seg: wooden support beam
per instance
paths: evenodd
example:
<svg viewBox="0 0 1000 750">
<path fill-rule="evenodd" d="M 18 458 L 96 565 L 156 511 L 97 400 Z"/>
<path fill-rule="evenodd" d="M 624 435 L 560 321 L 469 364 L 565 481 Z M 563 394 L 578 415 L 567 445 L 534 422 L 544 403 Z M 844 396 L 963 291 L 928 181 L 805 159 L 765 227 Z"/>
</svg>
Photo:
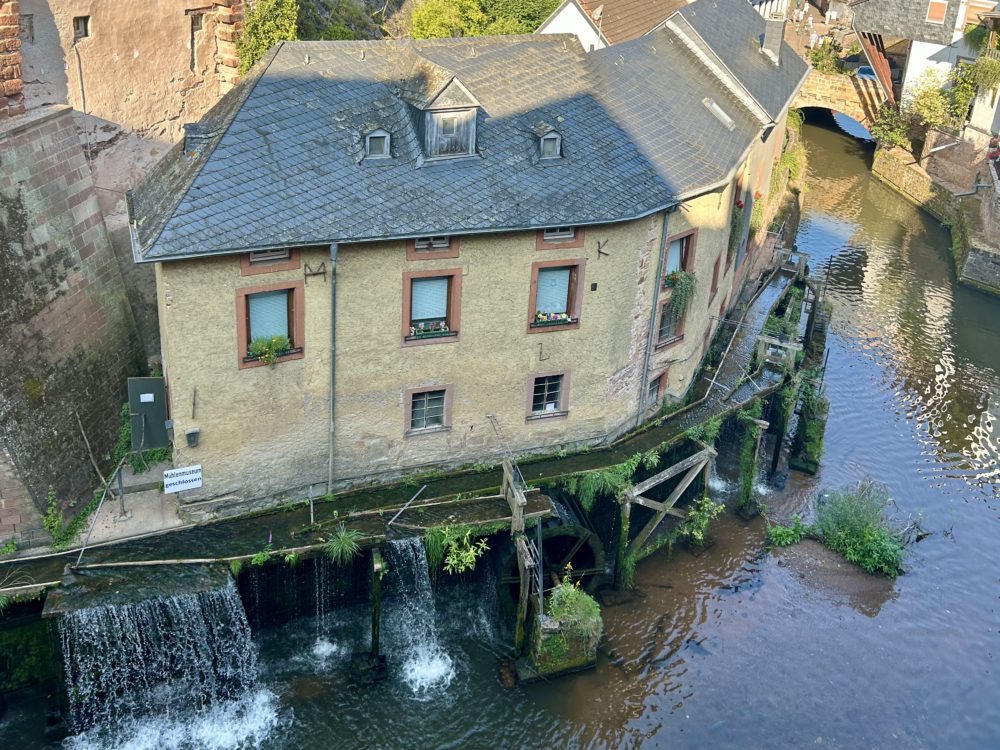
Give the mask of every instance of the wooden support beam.
<svg viewBox="0 0 1000 750">
<path fill-rule="evenodd" d="M 678 475 L 689 468 L 706 460 L 717 456 L 717 452 L 710 447 L 706 448 L 662 471 L 632 487 L 629 493 L 631 497 L 637 496 L 668 479 Z"/>
<path fill-rule="evenodd" d="M 520 588 L 519 592 L 517 616 L 515 627 L 515 655 L 519 656 L 523 653 L 526 637 L 527 612 L 530 589 L 531 569 L 534 565 L 523 534 L 515 536 L 515 544 L 517 555 Z"/>
<path fill-rule="evenodd" d="M 677 502 L 683 493 L 703 470 L 706 463 L 711 460 L 711 456 L 705 455 L 694 465 L 689 467 L 688 472 L 663 503 L 663 509 L 656 514 L 643 528 L 628 547 L 630 555 L 636 553 L 643 545 L 659 524 Z"/>
<path fill-rule="evenodd" d="M 524 519 L 524 510 L 527 500 L 518 480 L 519 474 L 515 472 L 513 462 L 509 459 L 505 459 L 502 463 L 502 493 L 506 499 L 511 510 L 511 533 L 515 534 L 523 532 L 525 528 Z"/>
<path fill-rule="evenodd" d="M 664 510 L 664 504 L 641 495 L 637 495 L 632 498 L 632 502 L 655 511 L 660 512 Z"/>
</svg>

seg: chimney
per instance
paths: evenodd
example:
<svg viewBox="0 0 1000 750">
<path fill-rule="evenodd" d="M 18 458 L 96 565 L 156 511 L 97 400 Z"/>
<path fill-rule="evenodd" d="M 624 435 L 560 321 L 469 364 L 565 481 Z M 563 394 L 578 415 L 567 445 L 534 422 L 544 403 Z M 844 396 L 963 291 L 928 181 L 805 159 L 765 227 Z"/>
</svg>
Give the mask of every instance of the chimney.
<svg viewBox="0 0 1000 750">
<path fill-rule="evenodd" d="M 780 65 L 780 54 L 781 46 L 783 42 L 786 20 L 784 13 L 772 13 L 769 17 L 765 18 L 765 27 L 763 41 L 761 48 L 761 52 L 769 57 L 775 65 Z"/>
<path fill-rule="evenodd" d="M 211 124 L 198 122 L 199 123 L 187 123 L 183 125 L 184 133 L 184 151 L 192 156 L 203 153 L 205 147 L 217 133 L 215 128 Z"/>
</svg>

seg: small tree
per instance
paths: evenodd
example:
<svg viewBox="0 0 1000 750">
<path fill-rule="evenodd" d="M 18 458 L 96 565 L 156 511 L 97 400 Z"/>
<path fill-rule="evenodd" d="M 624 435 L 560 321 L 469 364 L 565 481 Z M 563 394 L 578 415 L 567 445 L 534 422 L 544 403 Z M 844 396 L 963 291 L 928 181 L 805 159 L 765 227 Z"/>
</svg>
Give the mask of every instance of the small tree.
<svg viewBox="0 0 1000 750">
<path fill-rule="evenodd" d="M 938 71 L 928 70 L 921 77 L 917 83 L 910 101 L 908 109 L 917 123 L 926 129 L 941 126 L 951 121 L 952 115 L 949 99 L 943 88 L 944 81 Z"/>
<path fill-rule="evenodd" d="M 297 39 L 297 28 L 299 12 L 299 0 L 257 0 L 245 14 L 244 26 L 236 45 L 240 60 L 240 73 L 244 74 L 263 57 L 270 48 L 281 41 L 293 41 Z"/>
<path fill-rule="evenodd" d="M 483 33 L 488 21 L 477 0 L 421 0 L 413 10 L 410 27 L 410 33 L 413 38 L 445 38 L 477 35 Z"/>
<path fill-rule="evenodd" d="M 875 119 L 870 128 L 873 137 L 879 145 L 890 148 L 897 147 L 911 148 L 908 134 L 908 124 L 905 116 L 898 106 L 886 103 L 882 105 Z"/>
</svg>

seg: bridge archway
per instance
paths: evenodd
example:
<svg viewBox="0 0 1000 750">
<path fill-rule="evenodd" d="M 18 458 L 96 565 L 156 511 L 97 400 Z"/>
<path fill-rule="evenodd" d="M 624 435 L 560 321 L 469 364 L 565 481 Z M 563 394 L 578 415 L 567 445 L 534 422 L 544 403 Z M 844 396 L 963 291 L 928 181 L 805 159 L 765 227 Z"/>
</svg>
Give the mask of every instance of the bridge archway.
<svg viewBox="0 0 1000 750">
<path fill-rule="evenodd" d="M 811 70 L 793 105 L 801 109 L 813 107 L 825 109 L 844 114 L 868 129 L 874 120 L 885 97 L 877 81 L 840 74 L 826 74 Z"/>
</svg>

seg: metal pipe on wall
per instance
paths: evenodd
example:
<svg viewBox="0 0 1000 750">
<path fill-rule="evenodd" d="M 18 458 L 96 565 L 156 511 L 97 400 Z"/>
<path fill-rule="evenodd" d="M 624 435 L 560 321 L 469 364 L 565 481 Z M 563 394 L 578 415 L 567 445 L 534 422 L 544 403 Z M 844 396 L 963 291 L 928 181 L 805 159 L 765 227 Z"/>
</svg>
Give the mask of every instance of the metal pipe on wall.
<svg viewBox="0 0 1000 750">
<path fill-rule="evenodd" d="M 338 243 L 331 243 L 330 248 L 331 274 L 331 309 L 330 358 L 329 409 L 328 444 L 328 470 L 327 493 L 332 493 L 333 487 L 334 439 L 335 422 L 334 418 L 336 373 L 336 296 Z"/>
</svg>

